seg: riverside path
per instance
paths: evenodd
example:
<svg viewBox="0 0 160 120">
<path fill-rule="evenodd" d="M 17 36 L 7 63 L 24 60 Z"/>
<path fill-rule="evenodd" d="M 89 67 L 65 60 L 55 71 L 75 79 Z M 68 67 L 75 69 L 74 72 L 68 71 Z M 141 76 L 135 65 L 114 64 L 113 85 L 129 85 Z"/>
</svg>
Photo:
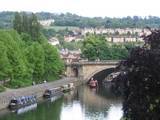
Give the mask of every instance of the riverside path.
<svg viewBox="0 0 160 120">
<path fill-rule="evenodd" d="M 11 99 L 14 97 L 29 95 L 36 95 L 38 99 L 42 97 L 45 90 L 46 89 L 57 87 L 67 84 L 71 82 L 75 83 L 75 85 L 81 84 L 80 83 L 80 81 L 75 78 L 64 78 L 56 81 L 40 84 L 38 84 L 36 85 L 23 88 L 15 89 L 8 89 L 4 92 L 0 93 L 0 110 L 7 107 Z"/>
</svg>

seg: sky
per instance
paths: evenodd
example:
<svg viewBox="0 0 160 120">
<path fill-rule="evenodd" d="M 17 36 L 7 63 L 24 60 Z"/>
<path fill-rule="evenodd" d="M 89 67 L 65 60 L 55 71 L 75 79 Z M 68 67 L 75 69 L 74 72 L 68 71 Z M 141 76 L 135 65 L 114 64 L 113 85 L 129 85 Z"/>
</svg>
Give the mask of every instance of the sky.
<svg viewBox="0 0 160 120">
<path fill-rule="evenodd" d="M 133 16 L 137 15 L 138 16 L 142 16 L 142 17 L 151 15 L 152 16 L 160 16 L 160 0 L 0 0 L 0 11 L 22 11 L 39 12 L 44 11 L 42 12 L 60 13 L 64 13 L 68 12 L 77 14 L 82 16 L 95 17 L 106 17 L 104 16 L 111 17 L 116 17 Z"/>
</svg>

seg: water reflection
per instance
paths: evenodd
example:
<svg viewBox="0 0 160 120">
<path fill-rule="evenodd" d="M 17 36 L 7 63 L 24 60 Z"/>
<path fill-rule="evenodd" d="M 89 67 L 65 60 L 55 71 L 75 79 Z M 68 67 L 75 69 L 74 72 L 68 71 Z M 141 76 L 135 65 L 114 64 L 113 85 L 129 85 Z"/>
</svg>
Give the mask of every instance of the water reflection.
<svg viewBox="0 0 160 120">
<path fill-rule="evenodd" d="M 122 108 L 121 102 L 121 98 L 114 95 L 115 94 L 108 93 L 105 97 L 106 89 L 104 91 L 104 88 L 95 89 L 91 89 L 87 87 L 83 87 L 78 88 L 78 92 L 73 95 L 75 99 L 77 95 L 77 99 L 71 102 L 63 104 L 62 107 L 61 116 L 61 120 L 120 120 L 121 116 L 122 116 L 122 112 L 121 108 Z M 69 100 L 70 96 L 66 96 L 66 100 L 68 98 Z"/>
<path fill-rule="evenodd" d="M 122 109 L 121 101 L 120 97 L 116 97 L 116 96 L 112 94 L 102 87 L 98 89 L 91 89 L 85 86 L 80 86 L 73 92 L 72 90 L 70 93 L 66 94 L 61 98 L 53 103 L 46 101 L 38 105 L 37 109 L 20 115 L 16 115 L 15 113 L 8 113 L 10 114 L 0 116 L 0 120 L 118 120 L 122 117 L 122 112 L 121 107 Z"/>
</svg>

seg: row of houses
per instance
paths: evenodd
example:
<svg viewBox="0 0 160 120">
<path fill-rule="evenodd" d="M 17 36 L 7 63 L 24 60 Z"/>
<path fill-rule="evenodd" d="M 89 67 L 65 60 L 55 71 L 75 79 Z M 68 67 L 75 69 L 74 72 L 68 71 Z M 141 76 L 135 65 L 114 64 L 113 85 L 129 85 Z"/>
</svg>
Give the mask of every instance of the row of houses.
<svg viewBox="0 0 160 120">
<path fill-rule="evenodd" d="M 106 40 L 110 42 L 117 43 L 130 42 L 142 42 L 143 40 L 143 38 L 141 37 L 118 37 L 114 36 L 116 37 L 106 37 Z"/>
<path fill-rule="evenodd" d="M 143 38 L 141 37 L 137 37 L 125 36 L 127 37 L 121 36 L 117 36 L 109 37 L 111 36 L 106 36 L 106 40 L 110 42 L 117 43 L 121 42 L 119 43 L 127 42 L 139 42 L 143 41 Z M 66 42 L 70 42 L 75 41 L 73 42 L 83 41 L 84 39 L 79 37 L 67 36 L 68 37 L 64 37 L 64 41 Z M 59 40 L 57 39 L 59 38 L 53 37 L 50 39 L 49 38 L 49 43 L 52 45 L 56 45 L 60 44 Z"/>
<path fill-rule="evenodd" d="M 150 30 L 146 29 L 133 28 L 129 28 L 121 29 L 120 28 L 114 29 L 95 28 L 83 28 L 85 29 L 73 30 L 74 35 L 72 34 L 73 35 L 68 35 L 64 36 L 64 41 L 69 42 L 75 41 L 75 42 L 79 41 L 83 41 L 84 35 L 85 37 L 87 33 L 96 34 L 105 34 L 106 38 L 106 40 L 113 42 L 131 42 L 142 41 L 142 37 L 141 36 L 147 35 L 151 34 Z"/>
<path fill-rule="evenodd" d="M 117 28 L 113 29 L 109 28 L 108 29 L 104 28 L 85 28 L 83 29 L 79 29 L 78 33 L 79 32 L 81 32 L 82 35 L 86 35 L 88 33 L 103 34 L 107 34 L 116 35 L 114 34 L 123 35 L 127 35 L 127 34 L 140 36 L 146 34 L 147 35 L 151 33 L 149 29 L 145 29 L 144 27 L 144 29 L 136 28 L 123 28 L 125 29 Z M 75 31 L 77 31 L 76 29 Z"/>
<path fill-rule="evenodd" d="M 62 49 L 60 52 L 60 56 L 64 61 L 65 63 L 78 62 L 81 58 L 81 50 L 80 49 L 78 50 L 71 50 L 73 51 L 66 49 Z"/>
</svg>

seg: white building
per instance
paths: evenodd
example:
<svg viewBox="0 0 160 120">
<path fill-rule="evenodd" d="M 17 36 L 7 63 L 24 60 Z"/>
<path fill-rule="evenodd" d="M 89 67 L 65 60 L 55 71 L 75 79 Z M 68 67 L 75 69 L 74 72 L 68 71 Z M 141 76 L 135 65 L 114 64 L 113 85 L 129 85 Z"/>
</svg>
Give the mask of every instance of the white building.
<svg viewBox="0 0 160 120">
<path fill-rule="evenodd" d="M 60 44 L 58 39 L 55 37 L 53 37 L 49 39 L 48 43 L 50 43 L 52 45 L 56 45 Z"/>
<path fill-rule="evenodd" d="M 42 26 L 47 27 L 51 25 L 51 23 L 54 23 L 54 19 L 49 19 L 47 20 L 40 20 L 39 22 Z"/>
</svg>

